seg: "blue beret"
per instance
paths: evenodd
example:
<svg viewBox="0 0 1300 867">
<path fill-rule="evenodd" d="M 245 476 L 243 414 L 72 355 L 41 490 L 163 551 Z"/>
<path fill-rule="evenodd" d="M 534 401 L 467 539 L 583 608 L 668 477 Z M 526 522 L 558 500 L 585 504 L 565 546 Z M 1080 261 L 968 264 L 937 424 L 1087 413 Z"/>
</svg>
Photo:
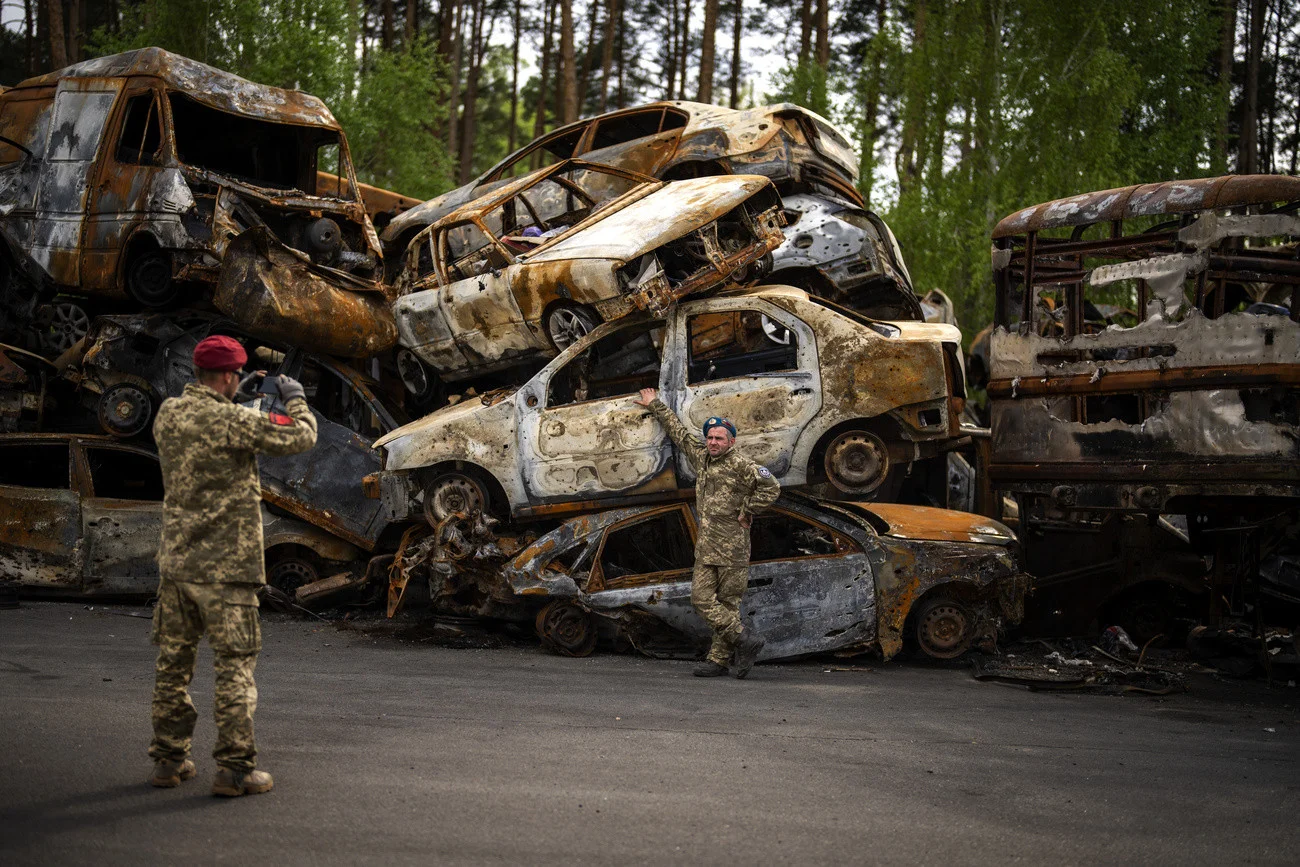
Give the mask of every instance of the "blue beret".
<svg viewBox="0 0 1300 867">
<path fill-rule="evenodd" d="M 703 432 L 706 437 L 711 428 L 720 426 L 727 430 L 733 438 L 738 434 L 734 425 L 729 419 L 717 417 L 711 417 L 703 423 Z"/>
</svg>

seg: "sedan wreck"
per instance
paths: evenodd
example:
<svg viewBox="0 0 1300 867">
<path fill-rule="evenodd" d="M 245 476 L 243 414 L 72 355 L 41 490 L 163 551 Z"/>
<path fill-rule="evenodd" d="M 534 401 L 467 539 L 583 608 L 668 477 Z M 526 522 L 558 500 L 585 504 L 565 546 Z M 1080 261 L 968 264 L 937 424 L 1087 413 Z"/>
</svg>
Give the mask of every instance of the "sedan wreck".
<svg viewBox="0 0 1300 867">
<path fill-rule="evenodd" d="M 79 341 L 94 314 L 126 301 L 154 309 L 174 306 L 196 287 L 212 295 L 212 303 L 251 332 L 341 356 L 365 358 L 392 347 L 397 336 L 383 287 L 380 243 L 361 199 L 343 131 L 320 99 L 302 93 L 259 85 L 155 47 L 83 62 L 22 83 L 0 95 L 0 300 L 7 330 L 38 334 L 47 353 L 60 353 Z"/>
<path fill-rule="evenodd" d="M 422 233 L 409 248 L 394 307 L 401 343 L 445 380 L 453 381 L 492 372 L 563 350 L 598 324 L 642 309 L 661 316 L 679 298 L 727 282 L 760 277 L 770 265 L 769 252 L 782 242 L 780 201 L 768 180 L 755 176 L 708 178 L 667 184 L 637 174 L 571 160 L 524 177 L 460 209 Z M 425 371 L 408 388 L 414 391 L 429 379 Z M 409 375 L 413 363 L 409 358 L 401 368 Z"/>
<path fill-rule="evenodd" d="M 807 109 L 786 103 L 739 111 L 709 104 L 676 101 L 652 103 L 581 120 L 557 129 L 509 155 L 472 182 L 408 210 L 390 223 L 382 235 L 391 268 L 419 232 L 471 201 L 539 167 L 574 158 L 649 175 L 666 181 L 728 175 L 763 175 L 773 182 L 786 207 L 785 242 L 774 252 L 772 282 L 802 288 L 875 317 L 893 320 L 922 320 L 922 313 L 894 235 L 879 217 L 867 210 L 857 188 L 858 162 L 847 137 L 824 118 Z"/>
<path fill-rule="evenodd" d="M 1029 579 L 1020 568 L 1014 537 L 1004 525 L 980 516 L 923 507 L 824 501 L 787 494 L 771 509 L 755 517 L 749 583 L 742 610 L 767 641 L 759 660 L 772 660 L 822 653 L 851 654 L 874 651 L 889 660 L 908 642 L 931 658 L 953 658 L 976 644 L 992 644 L 1005 627 L 1020 622 Z M 435 607 L 533 622 L 544 645 L 558 652 L 579 657 L 592 652 L 600 636 L 651 656 L 698 656 L 708 644 L 711 632 L 689 602 L 697 514 L 690 504 L 612 510 L 571 519 L 539 539 L 492 538 L 480 532 L 440 534 L 444 544 L 419 547 L 426 559 L 405 557 L 390 587 L 390 606 L 415 574 L 428 578 Z"/>
<path fill-rule="evenodd" d="M 757 287 L 677 304 L 665 320 L 643 313 L 603 325 L 561 353 L 522 386 L 468 398 L 385 435 L 374 444 L 384 452 L 384 470 L 373 488 L 392 520 L 406 520 L 421 513 L 434 525 L 457 512 L 493 511 L 519 518 L 542 517 L 693 495 L 693 472 L 651 415 L 631 400 L 642 387 L 658 387 L 666 403 L 696 427 L 711 414 L 730 417 L 739 429 L 738 447 L 788 486 L 819 485 L 842 496 L 894 498 L 913 465 L 942 455 L 960 439 L 959 419 L 964 398 L 958 330 L 951 326 L 912 322 L 887 323 L 871 320 L 791 287 Z"/>
</svg>

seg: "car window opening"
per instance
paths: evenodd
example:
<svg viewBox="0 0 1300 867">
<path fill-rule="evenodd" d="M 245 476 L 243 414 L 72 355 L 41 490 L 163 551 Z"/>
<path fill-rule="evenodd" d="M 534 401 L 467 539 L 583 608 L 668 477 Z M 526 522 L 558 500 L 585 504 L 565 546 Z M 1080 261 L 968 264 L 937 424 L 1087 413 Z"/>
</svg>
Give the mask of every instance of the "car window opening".
<svg viewBox="0 0 1300 867">
<path fill-rule="evenodd" d="M 605 587 L 609 589 L 656 582 L 647 581 L 644 576 L 693 569 L 695 551 L 680 508 L 675 509 L 609 532 L 601 552 L 600 563 Z"/>
<path fill-rule="evenodd" d="M 306 361 L 302 371 L 302 381 L 310 406 L 328 420 L 372 440 L 382 436 L 385 431 L 376 415 L 361 394 L 342 378 L 312 361 Z"/>
<path fill-rule="evenodd" d="M 156 99 L 152 92 L 131 97 L 127 102 L 121 134 L 116 154 L 118 162 L 145 165 L 158 165 L 161 145 L 161 120 Z"/>
<path fill-rule="evenodd" d="M 732 312 L 699 314 L 688 318 L 688 336 L 690 344 L 690 360 L 688 366 L 688 384 L 754 374 L 795 370 L 798 366 L 798 341 L 792 330 L 757 311 L 746 310 Z"/>
<path fill-rule="evenodd" d="M 21 487 L 68 490 L 70 486 L 69 465 L 69 450 L 67 444 L 29 444 L 0 446 L 0 485 Z"/>
<path fill-rule="evenodd" d="M 116 449 L 88 448 L 86 451 L 95 498 L 121 499 L 141 501 L 162 502 L 164 493 L 163 482 L 159 462 L 153 458 L 131 452 Z"/>
<path fill-rule="evenodd" d="M 831 556 L 843 553 L 844 549 L 830 530 L 787 513 L 775 511 L 755 516 L 751 532 L 751 562 L 762 562 L 806 557 Z"/>
<path fill-rule="evenodd" d="M 548 391 L 547 406 L 551 408 L 579 402 L 636 394 L 643 388 L 658 388 L 659 382 L 663 336 L 663 322 L 652 322 L 618 330 L 608 335 L 554 373 Z"/>
<path fill-rule="evenodd" d="M 643 139 L 660 133 L 683 128 L 686 124 L 687 118 L 685 114 L 675 111 L 657 108 L 649 110 L 629 112 L 600 121 L 597 126 L 588 150 L 597 150 Z"/>
<path fill-rule="evenodd" d="M 182 163 L 233 177 L 257 186 L 278 190 L 316 194 L 317 148 L 339 145 L 338 131 L 277 123 L 228 113 L 211 108 L 178 92 L 168 94 L 172 113 L 178 158 Z"/>
</svg>

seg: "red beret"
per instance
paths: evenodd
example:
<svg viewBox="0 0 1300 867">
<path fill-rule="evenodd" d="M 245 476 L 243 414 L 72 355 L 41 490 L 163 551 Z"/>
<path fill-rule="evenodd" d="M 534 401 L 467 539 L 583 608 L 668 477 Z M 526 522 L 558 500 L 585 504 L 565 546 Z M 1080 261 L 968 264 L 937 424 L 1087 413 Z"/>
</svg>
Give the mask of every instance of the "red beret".
<svg viewBox="0 0 1300 867">
<path fill-rule="evenodd" d="M 222 335 L 214 335 L 201 340 L 196 346 L 193 352 L 193 362 L 196 368 L 214 371 L 235 371 L 243 367 L 248 359 L 246 351 L 240 343 L 230 337 Z"/>
</svg>

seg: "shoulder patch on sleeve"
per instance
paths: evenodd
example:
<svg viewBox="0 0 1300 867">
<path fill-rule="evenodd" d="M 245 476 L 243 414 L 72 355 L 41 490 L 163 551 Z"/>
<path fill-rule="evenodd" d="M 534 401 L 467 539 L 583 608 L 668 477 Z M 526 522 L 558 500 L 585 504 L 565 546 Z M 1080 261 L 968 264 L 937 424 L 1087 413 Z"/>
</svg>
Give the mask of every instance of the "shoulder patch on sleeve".
<svg viewBox="0 0 1300 867">
<path fill-rule="evenodd" d="M 758 470 L 760 476 L 767 478 L 771 478 L 772 476 L 771 472 L 764 466 L 760 466 Z"/>
<path fill-rule="evenodd" d="M 273 424 L 285 426 L 293 425 L 296 423 L 295 419 L 290 416 L 283 414 L 274 412 L 270 412 L 268 415 L 269 419 Z"/>
</svg>

